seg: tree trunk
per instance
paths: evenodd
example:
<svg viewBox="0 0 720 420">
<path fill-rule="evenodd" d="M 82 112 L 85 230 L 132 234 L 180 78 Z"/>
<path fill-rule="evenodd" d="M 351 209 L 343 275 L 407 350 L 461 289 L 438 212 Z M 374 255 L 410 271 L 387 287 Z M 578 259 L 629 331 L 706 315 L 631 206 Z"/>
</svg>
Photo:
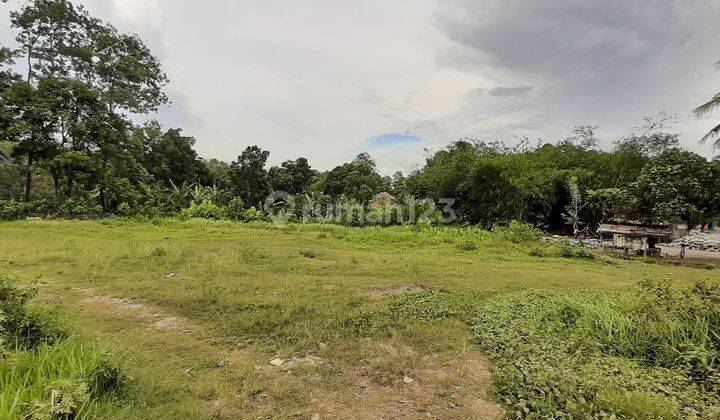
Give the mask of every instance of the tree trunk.
<svg viewBox="0 0 720 420">
<path fill-rule="evenodd" d="M 74 187 L 74 178 L 71 173 L 67 178 L 66 193 L 66 198 L 71 198 L 73 189 Z"/>
<path fill-rule="evenodd" d="M 106 206 L 105 191 L 103 184 L 100 185 L 99 194 L 99 198 L 100 204 L 104 212 L 105 211 L 107 210 Z"/>
<path fill-rule="evenodd" d="M 105 194 L 105 182 L 106 174 L 107 160 L 107 156 L 103 156 L 103 162 L 101 171 L 99 191 L 99 198 L 100 204 L 103 210 L 103 211 L 107 211 L 107 206 Z"/>
<path fill-rule="evenodd" d="M 54 191 L 56 200 L 59 201 L 61 197 L 60 196 L 61 192 L 60 191 L 60 183 L 59 176 L 53 173 L 52 175 L 53 179 Z"/>
<path fill-rule="evenodd" d="M 31 194 L 32 180 L 32 165 L 33 161 L 32 159 L 32 155 L 28 155 L 28 161 L 26 175 L 25 184 L 25 188 L 24 201 L 29 203 Z"/>
</svg>

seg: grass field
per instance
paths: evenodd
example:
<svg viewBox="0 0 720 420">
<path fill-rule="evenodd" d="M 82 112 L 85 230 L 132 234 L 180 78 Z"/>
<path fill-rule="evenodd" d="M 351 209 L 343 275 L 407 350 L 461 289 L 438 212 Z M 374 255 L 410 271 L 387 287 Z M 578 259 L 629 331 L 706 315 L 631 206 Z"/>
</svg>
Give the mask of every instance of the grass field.
<svg viewBox="0 0 720 420">
<path fill-rule="evenodd" d="M 469 324 L 485 303 L 529 289 L 560 291 L 571 288 L 605 293 L 631 290 L 639 280 L 662 279 L 681 285 L 718 277 L 717 271 L 609 258 L 563 258 L 544 244 L 514 244 L 497 235 L 474 229 L 393 227 L 389 228 L 350 228 L 326 225 L 291 225 L 282 230 L 269 225 L 191 220 L 186 222 L 168 220 L 155 223 L 124 221 L 29 221 L 0 223 L 0 271 L 42 285 L 38 302 L 56 307 L 87 340 L 100 340 L 126 352 L 125 363 L 131 378 L 113 416 L 133 418 L 274 417 L 391 417 L 490 418 L 503 416 L 492 384 L 491 365 L 475 341 Z"/>
</svg>

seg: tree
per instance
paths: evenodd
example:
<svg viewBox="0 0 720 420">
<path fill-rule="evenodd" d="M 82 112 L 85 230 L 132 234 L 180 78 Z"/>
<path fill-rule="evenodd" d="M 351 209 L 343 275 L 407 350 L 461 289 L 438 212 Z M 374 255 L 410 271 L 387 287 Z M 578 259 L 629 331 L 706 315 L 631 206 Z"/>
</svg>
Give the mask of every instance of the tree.
<svg viewBox="0 0 720 420">
<path fill-rule="evenodd" d="M 581 213 L 587 204 L 587 203 L 583 198 L 579 188 L 574 178 L 569 178 L 566 182 L 566 187 L 570 196 L 570 203 L 565 208 L 565 212 L 563 215 L 568 223 L 572 225 L 574 233 L 578 232 L 581 224 Z"/>
<path fill-rule="evenodd" d="M 390 190 L 395 197 L 399 199 L 403 197 L 408 195 L 408 192 L 406 178 L 401 171 L 396 171 L 393 175 L 390 182 L 391 186 Z"/>
<path fill-rule="evenodd" d="M 701 117 L 710 113 L 719 107 L 720 107 L 720 92 L 714 95 L 710 100 L 694 109 L 693 111 L 697 117 Z M 720 124 L 718 124 L 709 131 L 699 142 L 703 143 L 709 140 L 715 139 L 713 146 L 716 148 L 720 148 Z M 715 64 L 716 69 L 720 70 L 720 61 Z"/>
<path fill-rule="evenodd" d="M 682 221 L 694 224 L 705 222 L 715 215 L 714 200 L 711 193 L 715 185 L 713 166 L 704 158 L 692 152 L 674 148 L 664 152 L 654 161 L 644 167 L 637 180 L 629 185 L 624 191 L 624 198 L 621 202 L 619 211 L 627 217 L 650 223 L 660 223 Z"/>
<path fill-rule="evenodd" d="M 12 27 L 18 30 L 17 40 L 27 60 L 27 83 L 39 90 L 44 86 L 43 99 L 55 120 L 49 137 L 59 139 L 61 148 L 76 151 L 84 151 L 93 159 L 97 160 L 99 196 L 100 203 L 106 209 L 105 190 L 115 170 L 110 164 L 123 165 L 127 156 L 128 130 L 131 125 L 125 113 L 147 113 L 168 100 L 162 90 L 168 80 L 158 61 L 138 36 L 121 33 L 111 25 L 90 16 L 85 9 L 66 0 L 33 0 L 11 15 Z M 25 148 L 34 157 L 39 154 Z M 38 127 L 30 127 L 31 131 L 38 132 Z"/>
<path fill-rule="evenodd" d="M 599 146 L 600 142 L 595 133 L 598 128 L 598 125 L 580 125 L 573 128 L 570 136 L 563 140 L 560 144 L 567 144 L 576 146 L 586 150 L 597 148 Z"/>
<path fill-rule="evenodd" d="M 266 151 L 255 145 L 248 147 L 239 155 L 237 161 L 231 163 L 231 176 L 234 193 L 241 198 L 245 204 L 259 206 L 270 192 L 270 185 L 268 179 L 268 174 L 265 168 L 266 163 L 269 156 L 269 151 Z"/>
<path fill-rule="evenodd" d="M 363 153 L 357 156 L 352 162 L 344 164 L 335 168 L 328 172 L 323 188 L 324 193 L 336 199 L 344 196 L 361 203 L 365 203 L 369 201 L 374 194 L 381 192 L 384 188 L 385 184 L 381 176 L 376 172 L 376 164 L 369 154 Z"/>
<path fill-rule="evenodd" d="M 202 159 L 205 168 L 203 172 L 207 174 L 207 179 L 205 183 L 216 186 L 223 189 L 230 189 L 232 183 L 230 173 L 230 165 L 227 163 L 214 158 L 209 159 Z"/>
<path fill-rule="evenodd" d="M 159 123 L 152 121 L 135 130 L 135 136 L 146 148 L 143 159 L 144 166 L 155 180 L 163 183 L 168 186 L 172 184 L 179 185 L 186 183 L 190 184 L 199 182 L 202 174 L 206 171 L 205 167 L 193 147 L 195 143 L 195 138 L 182 135 L 182 129 L 169 129 L 164 132 Z"/>
<path fill-rule="evenodd" d="M 24 160 L 25 168 L 25 188 L 24 197 L 25 201 L 31 201 L 32 177 L 34 166 L 55 152 L 56 146 L 53 135 L 56 129 L 57 119 L 48 105 L 49 101 L 46 100 L 47 84 L 42 82 L 38 88 L 27 82 L 17 82 L 4 91 L 4 101 L 14 118 L 5 131 L 9 139 L 16 143 L 12 153 L 13 157 Z"/>
<path fill-rule="evenodd" d="M 316 175 L 316 171 L 311 168 L 306 158 L 301 157 L 295 160 L 288 160 L 284 162 L 279 166 L 271 167 L 268 173 L 269 181 L 271 188 L 275 191 L 284 191 L 293 194 L 298 194 L 304 192 L 307 187 L 312 183 Z"/>
</svg>

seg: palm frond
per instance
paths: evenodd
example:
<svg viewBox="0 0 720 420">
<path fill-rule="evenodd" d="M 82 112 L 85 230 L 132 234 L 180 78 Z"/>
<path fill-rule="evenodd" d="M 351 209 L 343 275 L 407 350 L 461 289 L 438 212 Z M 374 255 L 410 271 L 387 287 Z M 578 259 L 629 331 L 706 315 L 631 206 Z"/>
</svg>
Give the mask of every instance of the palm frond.
<svg viewBox="0 0 720 420">
<path fill-rule="evenodd" d="M 717 93 L 711 100 L 704 104 L 696 108 L 692 111 L 695 115 L 699 117 L 707 114 L 719 107 L 720 107 L 720 93 Z"/>
<path fill-rule="evenodd" d="M 715 139 L 714 143 L 713 145 L 714 149 L 720 149 L 720 124 L 710 130 L 700 141 L 701 145 L 705 143 L 709 140 Z"/>
</svg>

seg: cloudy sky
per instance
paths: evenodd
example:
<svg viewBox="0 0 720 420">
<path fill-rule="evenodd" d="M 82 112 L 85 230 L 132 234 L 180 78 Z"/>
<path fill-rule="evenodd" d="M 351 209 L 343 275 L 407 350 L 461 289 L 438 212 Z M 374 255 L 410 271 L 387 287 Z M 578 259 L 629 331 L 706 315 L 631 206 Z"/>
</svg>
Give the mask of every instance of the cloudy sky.
<svg viewBox="0 0 720 420">
<path fill-rule="evenodd" d="M 437 149 L 461 137 L 513 142 L 521 136 L 553 142 L 564 137 L 577 124 L 597 124 L 606 147 L 641 123 L 643 116 L 665 111 L 679 114 L 682 120 L 672 129 L 681 134 L 682 144 L 708 157 L 714 154 L 709 146 L 698 146 L 697 141 L 720 117 L 720 113 L 698 121 L 689 112 L 720 89 L 720 73 L 712 67 L 720 58 L 720 0 L 555 1 L 485 0 L 79 0 L 95 15 L 113 22 L 119 29 L 139 33 L 161 59 L 172 81 L 167 90 L 173 103 L 159 112 L 158 119 L 197 138 L 197 148 L 202 156 L 232 160 L 248 145 L 256 144 L 271 151 L 271 164 L 305 155 L 318 169 L 328 169 L 364 151 L 372 153 L 385 173 L 408 169 L 422 161 L 424 148 Z M 6 25 L 0 25 L 0 41 L 7 44 L 13 36 Z M 3 16 L 18 5 L 18 0 L 0 5 Z"/>
</svg>

